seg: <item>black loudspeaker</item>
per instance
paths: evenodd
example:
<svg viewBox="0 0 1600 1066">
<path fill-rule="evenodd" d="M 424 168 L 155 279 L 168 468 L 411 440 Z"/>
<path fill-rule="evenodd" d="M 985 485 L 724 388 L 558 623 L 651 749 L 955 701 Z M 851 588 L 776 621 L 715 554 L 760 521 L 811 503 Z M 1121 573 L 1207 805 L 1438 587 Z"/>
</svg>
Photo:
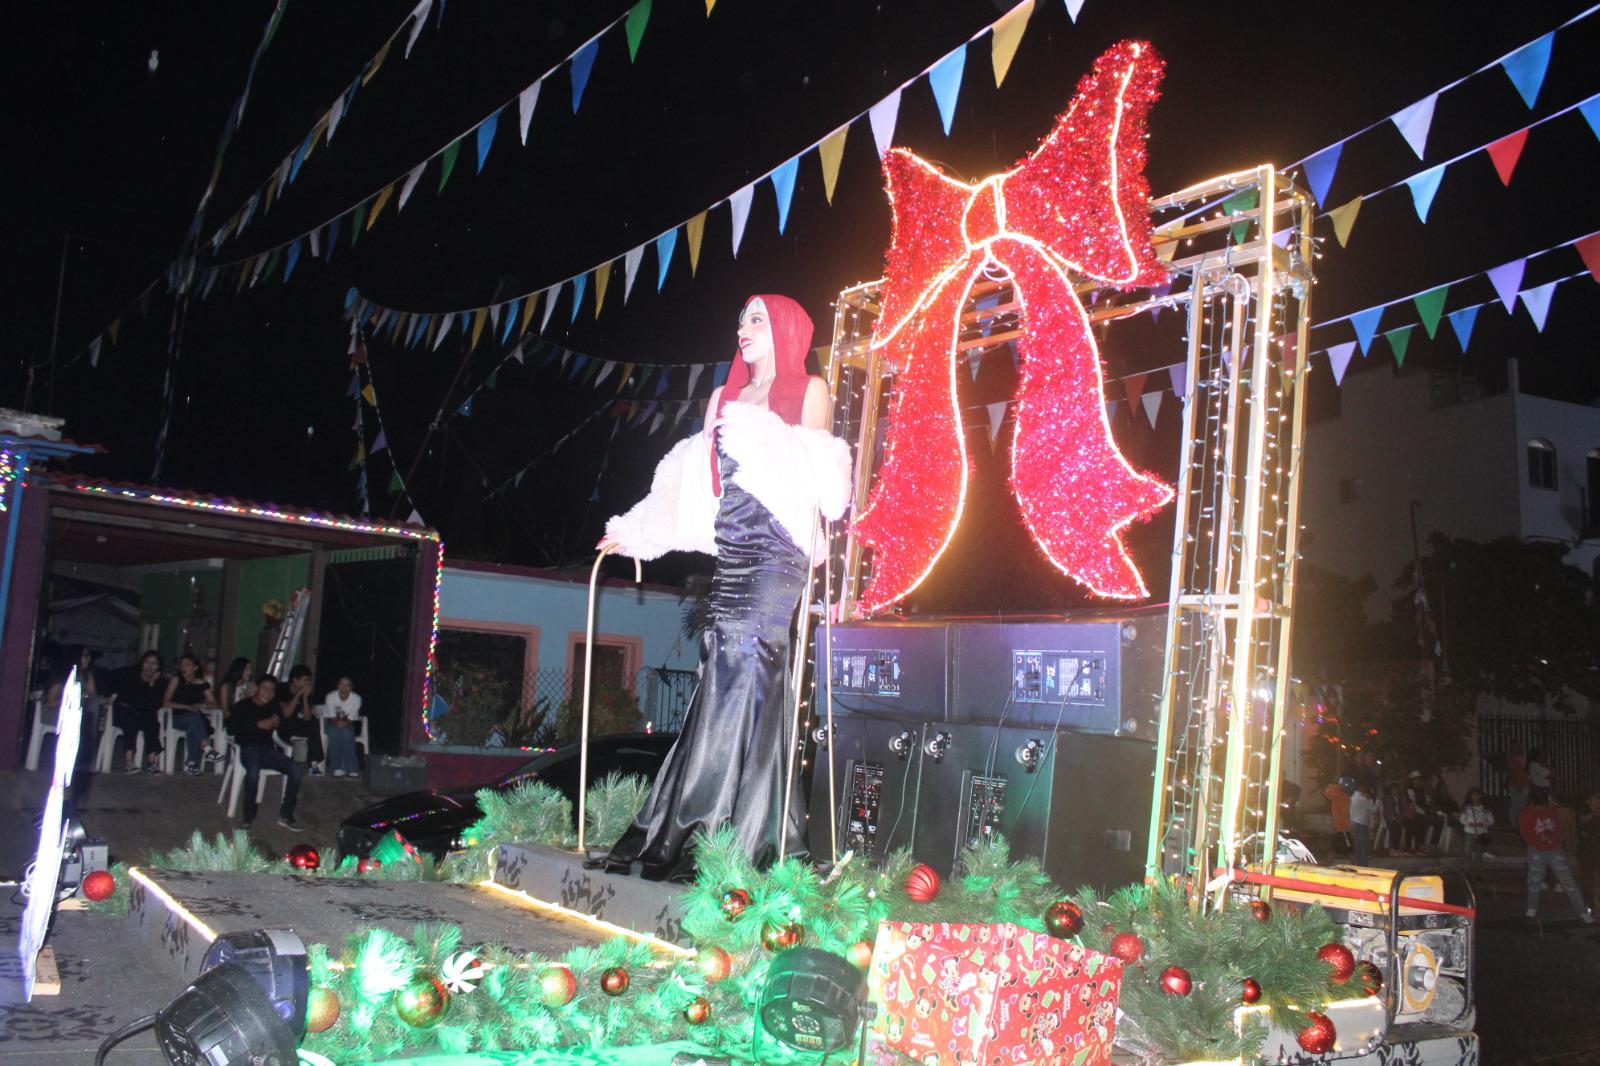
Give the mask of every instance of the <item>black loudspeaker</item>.
<svg viewBox="0 0 1600 1066">
<path fill-rule="evenodd" d="M 1106 892 L 1143 878 L 1155 755 L 1153 743 L 1141 739 L 1072 731 L 950 723 L 924 727 L 913 839 L 913 855 L 945 875 L 958 876 L 957 857 L 973 843 L 998 832 L 1009 842 L 1013 857 L 1037 857 L 1051 878 L 1068 889 L 1087 884 Z"/>
<path fill-rule="evenodd" d="M 1069 619 L 951 624 L 949 642 L 952 673 L 948 720 L 1073 729 L 1095 733 L 1154 737 L 1161 686 L 1161 652 L 1165 628 L 1165 607 L 1111 612 L 1080 612 Z"/>
<path fill-rule="evenodd" d="M 814 753 L 809 805 L 808 844 L 813 861 L 834 859 L 828 819 L 830 809 L 829 758 L 833 759 L 836 800 L 831 807 L 838 829 L 838 855 L 851 851 L 863 859 L 880 860 L 895 848 L 910 846 L 914 837 L 924 732 L 920 723 L 847 715 L 837 717 L 831 742 L 821 725 L 813 731 Z"/>
<path fill-rule="evenodd" d="M 863 623 L 831 626 L 831 641 L 827 629 L 819 628 L 814 639 L 816 677 L 820 687 L 828 678 L 829 653 L 835 716 L 861 714 L 870 716 L 906 718 L 918 721 L 944 720 L 948 701 L 949 657 L 949 627 L 942 623 Z"/>
</svg>

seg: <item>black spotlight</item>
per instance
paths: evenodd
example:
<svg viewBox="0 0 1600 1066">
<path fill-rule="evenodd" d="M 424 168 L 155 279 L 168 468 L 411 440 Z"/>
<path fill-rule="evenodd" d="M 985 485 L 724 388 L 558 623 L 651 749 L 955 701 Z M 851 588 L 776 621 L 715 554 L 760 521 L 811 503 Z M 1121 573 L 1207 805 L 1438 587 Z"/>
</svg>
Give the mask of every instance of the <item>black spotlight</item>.
<svg viewBox="0 0 1600 1066">
<path fill-rule="evenodd" d="M 210 968 L 156 1016 L 155 1031 L 163 1054 L 175 1066 L 295 1066 L 297 1039 L 251 973 L 238 963 L 226 963 Z"/>
<path fill-rule="evenodd" d="M 864 975 L 852 964 L 838 955 L 810 948 L 793 948 L 774 956 L 762 989 L 758 1009 L 759 1025 L 781 1043 L 802 1051 L 826 1054 L 849 1044 L 861 1020 L 865 983 Z"/>
<path fill-rule="evenodd" d="M 211 945 L 203 961 L 202 974 L 160 1012 L 143 1017 L 108 1037 L 101 1045 L 95 1061 L 100 1066 L 111 1049 L 135 1033 L 154 1026 L 163 1055 L 174 1066 L 295 1066 L 298 1060 L 296 1046 L 304 1033 L 309 993 L 309 978 L 305 944 L 296 934 L 287 930 L 257 930 L 220 935 Z"/>
</svg>

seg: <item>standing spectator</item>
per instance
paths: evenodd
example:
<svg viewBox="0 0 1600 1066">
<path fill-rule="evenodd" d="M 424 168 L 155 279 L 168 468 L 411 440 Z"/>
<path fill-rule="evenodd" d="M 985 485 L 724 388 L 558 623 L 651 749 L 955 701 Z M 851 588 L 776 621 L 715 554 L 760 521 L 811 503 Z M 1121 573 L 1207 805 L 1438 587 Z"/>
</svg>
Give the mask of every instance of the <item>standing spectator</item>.
<svg viewBox="0 0 1600 1066">
<path fill-rule="evenodd" d="M 1527 894 L 1526 917 L 1537 918 L 1540 893 L 1546 873 L 1552 873 L 1585 924 L 1594 924 L 1594 917 L 1585 904 L 1569 866 L 1563 848 L 1566 838 L 1560 815 L 1547 789 L 1533 789 L 1529 795 L 1529 803 L 1521 810 L 1518 829 L 1527 847 Z"/>
<path fill-rule="evenodd" d="M 352 678 L 340 677 L 335 691 L 327 694 L 323 702 L 323 714 L 327 729 L 327 747 L 328 767 L 332 777 L 356 776 L 360 773 L 356 754 L 354 722 L 361 717 L 362 697 L 353 690 Z"/>
<path fill-rule="evenodd" d="M 217 704 L 226 710 L 238 702 L 250 698 L 254 690 L 253 679 L 254 675 L 252 662 L 244 657 L 237 657 L 232 662 L 217 686 Z"/>
<path fill-rule="evenodd" d="M 1505 768 L 1509 800 L 1509 819 L 1512 826 L 1520 826 L 1520 812 L 1527 802 L 1529 787 L 1528 759 L 1522 741 L 1513 740 L 1510 745 L 1505 760 Z"/>
<path fill-rule="evenodd" d="M 1583 882 L 1587 887 L 1590 906 L 1600 905 L 1600 791 L 1593 791 L 1585 797 L 1578 819 L 1578 852 Z"/>
<path fill-rule="evenodd" d="M 285 774 L 285 787 L 278 822 L 294 832 L 301 828 L 294 818 L 294 809 L 305 769 L 276 748 L 273 737 L 281 722 L 276 695 L 276 679 L 265 674 L 256 684 L 255 691 L 249 699 L 236 702 L 229 713 L 228 729 L 239 749 L 240 762 L 243 769 L 242 796 L 244 804 L 242 828 L 250 829 L 257 813 L 257 790 L 261 769 L 273 770 Z"/>
<path fill-rule="evenodd" d="M 1420 854 L 1423 847 L 1428 815 L 1425 806 L 1425 792 L 1420 771 L 1412 770 L 1401 796 L 1402 848 L 1406 854 Z"/>
<path fill-rule="evenodd" d="M 162 674 L 162 666 L 160 654 L 152 650 L 144 653 L 135 668 L 126 672 L 117 680 L 113 693 L 115 702 L 113 716 L 115 726 L 121 729 L 124 748 L 124 768 L 126 772 L 157 772 L 159 755 L 162 749 L 158 715 L 166 689 L 166 680 Z M 143 734 L 145 764 L 142 768 L 136 761 L 134 734 Z"/>
<path fill-rule="evenodd" d="M 1388 851 L 1390 858 L 1403 854 L 1403 805 L 1400 787 L 1396 784 L 1391 783 L 1384 787 L 1381 800 L 1383 822 L 1388 828 Z"/>
<path fill-rule="evenodd" d="M 1490 830 L 1494 823 L 1494 816 L 1487 808 L 1482 790 L 1475 787 L 1470 789 L 1460 812 L 1460 822 L 1465 840 L 1464 848 L 1468 873 L 1475 872 L 1483 859 L 1491 857 L 1487 851 Z"/>
<path fill-rule="evenodd" d="M 1372 840 L 1379 816 L 1379 806 L 1372 784 L 1363 780 L 1357 786 L 1357 791 L 1350 799 L 1349 816 L 1353 828 L 1354 844 L 1354 859 L 1357 865 L 1366 865 L 1370 859 Z"/>
<path fill-rule="evenodd" d="M 214 762 L 218 757 L 209 746 L 210 722 L 206 712 L 216 706 L 210 686 L 203 679 L 198 658 L 186 652 L 176 660 L 176 673 L 167 683 L 162 705 L 172 710 L 171 720 L 174 727 L 183 729 L 186 735 L 185 750 L 185 772 L 190 775 L 202 774 L 201 761 L 203 753 L 206 762 Z"/>
<path fill-rule="evenodd" d="M 1323 795 L 1328 800 L 1330 820 L 1335 838 L 1334 850 L 1343 854 L 1349 853 L 1352 849 L 1350 838 L 1351 828 L 1351 796 L 1348 779 L 1341 778 L 1330 783 L 1324 790 Z"/>
<path fill-rule="evenodd" d="M 295 737 L 305 738 L 307 748 L 307 762 L 313 775 L 320 774 L 320 765 L 325 759 L 316 713 L 311 702 L 314 683 L 312 672 L 309 667 L 302 664 L 291 668 L 287 697 L 282 702 L 277 733 L 280 738 L 291 743 Z"/>
<path fill-rule="evenodd" d="M 1550 790 L 1553 786 L 1553 780 L 1552 773 L 1545 756 L 1541 749 L 1536 748 L 1528 753 L 1527 770 L 1530 791 L 1536 789 Z"/>
</svg>

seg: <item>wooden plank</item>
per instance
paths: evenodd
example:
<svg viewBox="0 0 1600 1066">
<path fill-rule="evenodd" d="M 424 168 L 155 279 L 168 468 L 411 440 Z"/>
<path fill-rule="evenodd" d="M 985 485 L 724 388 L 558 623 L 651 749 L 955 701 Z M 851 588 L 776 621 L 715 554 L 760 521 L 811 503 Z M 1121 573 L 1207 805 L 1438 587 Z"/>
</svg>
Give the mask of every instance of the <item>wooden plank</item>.
<svg viewBox="0 0 1600 1066">
<path fill-rule="evenodd" d="M 33 990 L 35 996 L 53 996 L 61 994 L 61 985 L 59 973 L 52 947 L 48 945 L 41 949 L 37 957 Z"/>
</svg>

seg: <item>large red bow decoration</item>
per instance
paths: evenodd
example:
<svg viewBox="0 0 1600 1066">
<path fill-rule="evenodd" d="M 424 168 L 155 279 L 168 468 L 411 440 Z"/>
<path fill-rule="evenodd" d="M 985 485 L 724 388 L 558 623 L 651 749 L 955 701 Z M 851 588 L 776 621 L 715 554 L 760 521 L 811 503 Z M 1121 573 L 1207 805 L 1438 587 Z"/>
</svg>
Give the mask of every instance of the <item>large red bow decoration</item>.
<svg viewBox="0 0 1600 1066">
<path fill-rule="evenodd" d="M 1171 487 L 1132 468 L 1112 440 L 1106 416 L 1099 356 L 1086 314 L 1067 272 L 1126 287 L 1158 283 L 1166 276 L 1151 247 L 1144 145 L 1147 112 L 1155 99 L 1164 64 L 1146 42 L 1122 42 L 1101 55 L 1041 146 L 1012 170 L 972 185 L 949 178 L 907 150 L 893 149 L 883 161 L 894 220 L 874 344 L 900 369 L 885 455 L 870 501 L 856 522 L 857 533 L 874 549 L 871 579 L 860 603 L 871 614 L 907 596 L 927 576 L 954 533 L 964 503 L 968 466 L 955 385 L 960 316 L 973 283 L 991 262 L 1009 272 L 1020 307 L 1022 363 L 1012 447 L 1012 488 L 1029 531 L 1053 565 L 1098 595 L 1129 600 L 1149 594 L 1121 541 L 1122 530 L 1172 499 Z"/>
</svg>

